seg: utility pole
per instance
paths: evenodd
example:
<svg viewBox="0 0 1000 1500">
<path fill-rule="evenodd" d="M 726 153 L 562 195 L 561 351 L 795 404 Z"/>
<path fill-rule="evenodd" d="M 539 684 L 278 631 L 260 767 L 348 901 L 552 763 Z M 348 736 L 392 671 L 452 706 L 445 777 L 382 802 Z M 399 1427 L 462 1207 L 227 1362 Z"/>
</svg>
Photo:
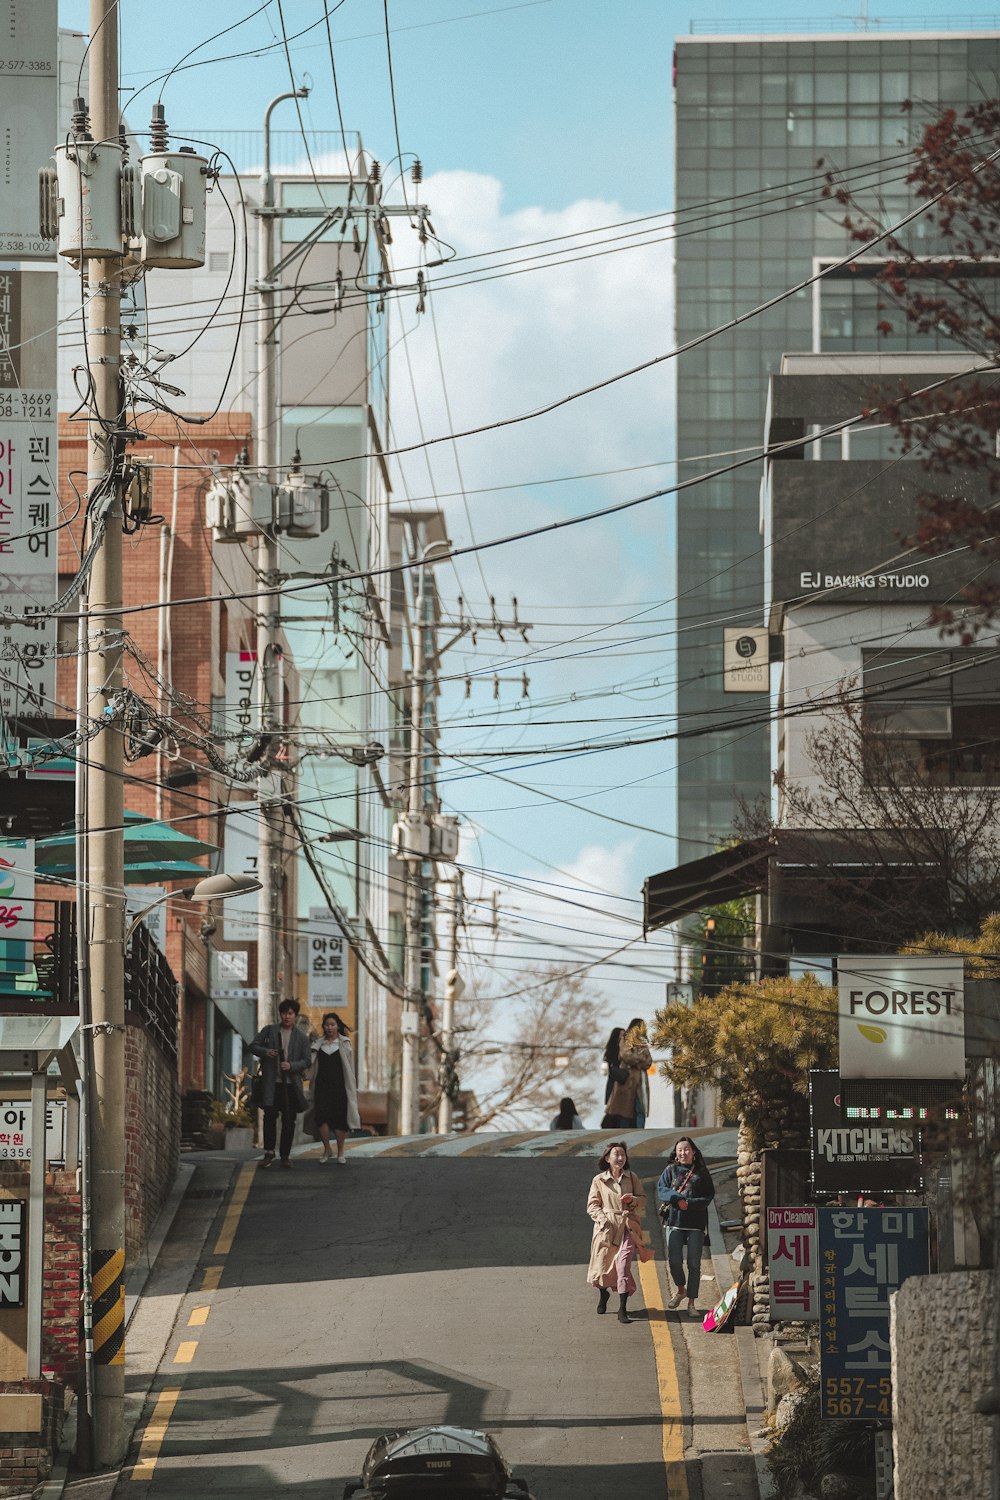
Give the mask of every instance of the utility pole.
<svg viewBox="0 0 1000 1500">
<path fill-rule="evenodd" d="M 419 1127 L 419 1076 L 420 1030 L 424 1001 L 422 977 L 424 914 L 423 854 L 418 850 L 407 856 L 407 875 L 405 902 L 404 997 L 402 1019 L 402 1058 L 400 1096 L 400 1130 L 402 1134 L 416 1134 Z M 415 830 L 424 824 L 425 789 L 424 785 L 426 657 L 425 641 L 427 600 L 426 581 L 427 566 L 422 556 L 417 570 L 418 582 L 413 638 L 410 698 L 410 735 L 407 810 L 410 828 Z"/>
<path fill-rule="evenodd" d="M 451 884 L 453 897 L 450 915 L 449 967 L 445 982 L 441 1027 L 441 1094 L 438 1113 L 438 1132 L 445 1135 L 451 1131 L 453 1102 L 451 1090 L 455 1073 L 454 1019 L 454 1001 L 461 998 L 465 987 L 458 970 L 459 956 L 459 934 L 464 916 L 464 892 L 461 873 L 457 872 Z"/>
<path fill-rule="evenodd" d="M 270 154 L 270 118 L 276 106 L 287 99 L 306 97 L 308 90 L 302 87 L 281 93 L 272 100 L 265 113 L 263 129 L 263 163 L 260 206 L 258 210 L 258 364 L 255 463 L 273 485 L 278 451 L 277 361 L 278 343 L 275 315 L 274 258 L 275 197 Z M 277 1019 L 282 973 L 282 873 L 283 819 L 280 799 L 261 795 L 257 871 L 262 887 L 259 898 L 257 1030 Z M 257 550 L 257 630 L 256 647 L 260 738 L 267 754 L 281 728 L 281 690 L 278 648 L 281 596 L 274 591 L 278 581 L 278 542 L 275 527 L 264 527 L 259 534 Z"/>
<path fill-rule="evenodd" d="M 90 1266 L 94 1349 L 93 1452 L 96 1465 L 113 1468 L 124 1458 L 124 1166 L 125 1019 L 124 966 L 125 931 L 123 809 L 124 737 L 111 723 L 87 746 L 87 868 L 92 1038 L 90 1092 L 92 1231 Z M 88 721 L 98 721 L 122 687 L 122 509 L 118 454 L 121 442 L 120 357 L 121 254 L 88 259 L 87 361 L 93 388 L 88 432 L 88 495 L 101 497 L 95 513 L 104 515 L 104 535 L 89 576 L 88 679 Z M 118 45 L 118 0 L 90 0 L 89 90 L 93 137 L 99 142 L 119 140 Z"/>
</svg>

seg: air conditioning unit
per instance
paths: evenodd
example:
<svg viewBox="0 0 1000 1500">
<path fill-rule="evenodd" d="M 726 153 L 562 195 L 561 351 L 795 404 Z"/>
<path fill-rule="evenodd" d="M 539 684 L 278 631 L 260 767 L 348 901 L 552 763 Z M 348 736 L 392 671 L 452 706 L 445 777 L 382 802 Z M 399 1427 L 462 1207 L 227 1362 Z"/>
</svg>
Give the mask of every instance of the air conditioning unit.
<svg viewBox="0 0 1000 1500">
<path fill-rule="evenodd" d="M 438 814 L 432 819 L 430 831 L 430 854 L 432 858 L 444 861 L 453 861 L 457 859 L 459 850 L 459 820 L 456 816 Z"/>
<path fill-rule="evenodd" d="M 392 836 L 392 845 L 394 853 L 401 858 L 423 859 L 430 857 L 431 839 L 431 828 L 424 818 L 404 815 L 393 825 Z"/>
</svg>

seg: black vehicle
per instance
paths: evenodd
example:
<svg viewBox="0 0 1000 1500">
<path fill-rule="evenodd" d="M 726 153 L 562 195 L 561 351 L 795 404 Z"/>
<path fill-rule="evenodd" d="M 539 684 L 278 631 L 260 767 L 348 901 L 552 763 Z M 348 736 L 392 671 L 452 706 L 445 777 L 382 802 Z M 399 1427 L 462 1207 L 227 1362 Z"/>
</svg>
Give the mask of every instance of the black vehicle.
<svg viewBox="0 0 1000 1500">
<path fill-rule="evenodd" d="M 513 1476 L 494 1439 L 484 1432 L 449 1426 L 432 1426 L 385 1434 L 376 1439 L 365 1458 L 361 1480 L 347 1483 L 343 1500 L 455 1500 L 532 1500 L 526 1482 Z"/>
</svg>

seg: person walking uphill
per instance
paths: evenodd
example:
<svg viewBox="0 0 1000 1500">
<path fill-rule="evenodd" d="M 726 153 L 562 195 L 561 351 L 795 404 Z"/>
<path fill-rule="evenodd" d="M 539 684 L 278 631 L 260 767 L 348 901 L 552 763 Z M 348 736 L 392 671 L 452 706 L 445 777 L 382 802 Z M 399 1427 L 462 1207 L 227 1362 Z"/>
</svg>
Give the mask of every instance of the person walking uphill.
<svg viewBox="0 0 1000 1500">
<path fill-rule="evenodd" d="M 605 1059 L 608 1065 L 608 1087 L 606 1093 L 605 1113 L 600 1128 L 643 1128 L 648 1112 L 648 1084 L 647 1071 L 653 1062 L 647 1041 L 645 1024 L 637 1017 L 625 1031 L 616 1037 L 617 1028 L 612 1033 L 605 1051 Z"/>
<path fill-rule="evenodd" d="M 285 999 L 279 1006 L 279 1024 L 264 1026 L 251 1043 L 249 1051 L 261 1060 L 261 1087 L 260 1106 L 263 1111 L 263 1169 L 274 1163 L 278 1116 L 281 1118 L 280 1153 L 282 1168 L 291 1168 L 290 1156 L 295 1130 L 295 1117 L 306 1108 L 302 1079 L 311 1062 L 311 1048 L 308 1036 L 296 1024 L 300 1007 L 295 999 Z"/>
<path fill-rule="evenodd" d="M 668 1265 L 676 1290 L 667 1307 L 677 1310 L 687 1294 L 689 1315 L 698 1317 L 697 1300 L 700 1283 L 702 1253 L 708 1229 L 708 1205 L 715 1195 L 714 1183 L 700 1151 L 689 1137 L 680 1137 L 657 1183 L 656 1195 L 665 1230 Z"/>
<path fill-rule="evenodd" d="M 594 1224 L 587 1281 L 599 1289 L 598 1314 L 605 1314 L 611 1290 L 616 1289 L 619 1294 L 618 1321 L 628 1325 L 627 1300 L 637 1290 L 631 1268 L 634 1254 L 644 1261 L 653 1257 L 645 1242 L 641 1221 L 646 1198 L 641 1182 L 629 1167 L 627 1150 L 622 1142 L 610 1142 L 600 1159 L 599 1170 L 592 1181 L 586 1209 Z"/>
<path fill-rule="evenodd" d="M 346 1160 L 344 1150 L 347 1130 L 361 1128 L 352 1047 L 348 1034 L 349 1029 L 335 1011 L 323 1016 L 321 1038 L 312 1044 L 312 1099 L 315 1127 L 324 1149 L 321 1161 L 326 1162 L 334 1158 L 330 1146 L 330 1130 L 334 1131 L 337 1144 L 336 1163 L 343 1165 Z"/>
</svg>

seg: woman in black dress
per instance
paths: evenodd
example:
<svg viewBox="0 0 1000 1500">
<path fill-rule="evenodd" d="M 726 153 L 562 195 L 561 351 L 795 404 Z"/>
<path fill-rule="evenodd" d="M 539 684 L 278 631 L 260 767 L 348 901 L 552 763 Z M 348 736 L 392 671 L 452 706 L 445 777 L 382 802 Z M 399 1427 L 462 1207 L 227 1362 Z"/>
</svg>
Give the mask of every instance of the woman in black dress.
<svg viewBox="0 0 1000 1500">
<path fill-rule="evenodd" d="M 313 1044 L 312 1097 L 314 1127 L 324 1147 L 322 1159 L 324 1163 L 334 1159 L 330 1144 L 330 1131 L 334 1132 L 337 1143 L 337 1163 L 345 1164 L 344 1146 L 348 1130 L 360 1128 L 352 1045 L 348 1036 L 348 1026 L 332 1011 L 323 1017 L 321 1038 Z"/>
</svg>

